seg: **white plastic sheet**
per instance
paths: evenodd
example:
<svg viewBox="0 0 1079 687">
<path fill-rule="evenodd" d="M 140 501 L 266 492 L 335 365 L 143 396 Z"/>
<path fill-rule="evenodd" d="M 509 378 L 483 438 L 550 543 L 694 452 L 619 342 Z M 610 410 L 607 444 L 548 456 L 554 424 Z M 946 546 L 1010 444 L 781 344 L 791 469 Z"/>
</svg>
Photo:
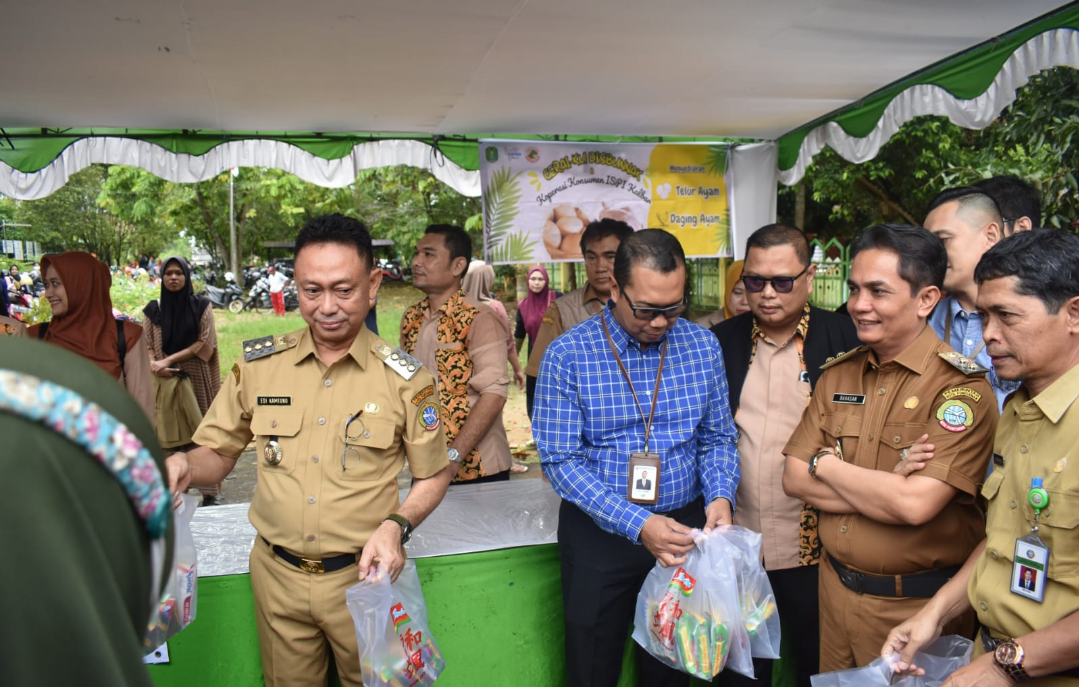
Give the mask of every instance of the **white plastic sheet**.
<svg viewBox="0 0 1079 687">
<path fill-rule="evenodd" d="M 411 559 L 555 543 L 557 538 L 559 498 L 548 484 L 539 479 L 527 479 L 498 483 L 451 487 L 442 502 L 415 531 L 406 549 Z M 246 574 L 249 570 L 249 556 L 256 534 L 247 517 L 249 503 L 197 508 L 191 527 L 198 551 L 200 576 Z M 408 493 L 404 489 L 399 495 L 402 502 Z"/>
</svg>

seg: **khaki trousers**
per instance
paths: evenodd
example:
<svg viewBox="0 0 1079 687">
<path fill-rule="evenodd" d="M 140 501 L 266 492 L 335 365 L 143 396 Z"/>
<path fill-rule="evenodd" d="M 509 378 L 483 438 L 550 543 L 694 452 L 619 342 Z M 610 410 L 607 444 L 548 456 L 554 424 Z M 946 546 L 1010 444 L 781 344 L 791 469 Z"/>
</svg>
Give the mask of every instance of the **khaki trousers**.
<svg viewBox="0 0 1079 687">
<path fill-rule="evenodd" d="M 331 649 L 342 687 L 361 686 L 359 654 L 353 621 L 345 601 L 345 591 L 358 582 L 358 569 L 355 565 L 327 574 L 307 573 L 277 558 L 262 538 L 256 538 L 250 557 L 250 570 L 265 687 L 325 687 Z"/>
<path fill-rule="evenodd" d="M 910 618 L 928 602 L 927 598 L 895 597 L 883 597 L 856 593 L 844 587 L 835 570 L 826 558 L 822 556 L 819 573 L 820 634 L 821 640 L 820 669 L 822 673 L 864 666 L 880 656 L 881 649 L 890 630 Z M 956 634 L 969 638 L 973 636 L 974 616 L 972 610 L 946 626 L 943 635 Z"/>
</svg>

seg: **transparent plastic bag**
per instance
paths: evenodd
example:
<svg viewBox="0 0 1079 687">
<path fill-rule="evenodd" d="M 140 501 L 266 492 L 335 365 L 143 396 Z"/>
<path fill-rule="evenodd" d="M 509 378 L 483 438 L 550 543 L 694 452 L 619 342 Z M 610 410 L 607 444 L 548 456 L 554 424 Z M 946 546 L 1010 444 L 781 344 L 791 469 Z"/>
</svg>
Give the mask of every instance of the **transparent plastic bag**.
<svg viewBox="0 0 1079 687">
<path fill-rule="evenodd" d="M 173 511 L 174 525 L 174 542 L 173 571 L 165 586 L 158 608 L 150 620 L 143 645 L 148 655 L 195 620 L 197 608 L 197 551 L 191 531 L 191 522 L 200 497 L 184 494 L 181 498 L 180 506 Z"/>
<path fill-rule="evenodd" d="M 765 570 L 760 562 L 761 534 L 739 526 L 715 528 L 712 536 L 728 544 L 739 557 L 739 592 L 742 603 L 743 624 L 748 634 L 752 658 L 780 659 L 780 621 L 776 606 L 774 594 Z"/>
<path fill-rule="evenodd" d="M 739 589 L 741 555 L 735 547 L 718 537 L 718 528 L 708 535 L 695 531 L 696 547 L 688 553 L 684 565 L 665 568 L 657 564 L 650 572 L 639 594 L 635 613 L 633 639 L 656 659 L 692 675 L 709 681 L 726 668 L 754 678 L 749 636 L 745 628 Z"/>
<path fill-rule="evenodd" d="M 445 667 L 445 662 L 429 630 L 426 608 L 414 562 L 409 560 L 396 581 L 391 584 L 389 575 L 380 571 L 371 578 L 360 582 L 346 591 L 345 599 L 354 621 L 359 649 L 362 681 L 366 687 L 399 687 L 430 686 Z"/>
<path fill-rule="evenodd" d="M 905 687 L 938 687 L 956 670 L 969 664 L 973 646 L 972 641 L 956 635 L 950 635 L 939 638 L 915 654 L 913 662 L 927 672 L 924 676 L 904 676 L 893 678 L 893 666 L 899 661 L 899 654 L 890 654 L 874 660 L 864 667 L 827 673 L 810 677 L 812 687 L 889 687 L 893 685 Z"/>
</svg>

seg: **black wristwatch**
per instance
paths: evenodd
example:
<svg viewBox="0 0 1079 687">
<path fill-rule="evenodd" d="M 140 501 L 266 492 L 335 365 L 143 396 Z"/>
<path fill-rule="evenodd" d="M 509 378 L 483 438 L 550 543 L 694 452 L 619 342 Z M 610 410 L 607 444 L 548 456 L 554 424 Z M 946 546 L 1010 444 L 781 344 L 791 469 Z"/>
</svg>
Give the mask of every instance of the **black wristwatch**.
<svg viewBox="0 0 1079 687">
<path fill-rule="evenodd" d="M 1023 667 L 1025 653 L 1022 647 L 1012 638 L 999 643 L 995 649 L 993 657 L 996 664 L 1009 678 L 1017 683 L 1026 683 L 1032 679 Z"/>
<path fill-rule="evenodd" d="M 413 527 L 410 521 L 400 514 L 395 513 L 387 516 L 382 522 L 391 521 L 397 524 L 402 528 L 401 541 L 402 546 L 409 541 L 413 531 Z"/>
</svg>

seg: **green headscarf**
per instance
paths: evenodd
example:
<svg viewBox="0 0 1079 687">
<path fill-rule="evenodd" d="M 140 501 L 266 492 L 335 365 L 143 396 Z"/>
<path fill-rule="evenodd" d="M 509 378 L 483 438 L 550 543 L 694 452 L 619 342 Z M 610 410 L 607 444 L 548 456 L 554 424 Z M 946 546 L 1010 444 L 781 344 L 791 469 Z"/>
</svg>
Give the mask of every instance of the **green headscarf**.
<svg viewBox="0 0 1079 687">
<path fill-rule="evenodd" d="M 43 424 L 6 411 L 0 413 L 0 431 L 5 447 L 0 453 L 0 482 L 6 489 L 0 504 L 0 549 L 8 555 L 0 573 L 0 685 L 152 685 L 142 661 L 142 642 L 152 610 L 152 594 L 171 570 L 170 552 L 159 562 L 161 578 L 155 579 L 147 521 L 137 512 L 124 487 L 114 474 L 76 443 Z M 70 389 L 125 424 L 151 453 L 161 475 L 165 475 L 163 456 L 150 423 L 136 401 L 105 372 L 73 353 L 29 339 L 5 341 L 0 370 L 19 372 L 21 381 L 36 378 Z M 165 551 L 171 552 L 173 535 L 169 517 Z"/>
</svg>

